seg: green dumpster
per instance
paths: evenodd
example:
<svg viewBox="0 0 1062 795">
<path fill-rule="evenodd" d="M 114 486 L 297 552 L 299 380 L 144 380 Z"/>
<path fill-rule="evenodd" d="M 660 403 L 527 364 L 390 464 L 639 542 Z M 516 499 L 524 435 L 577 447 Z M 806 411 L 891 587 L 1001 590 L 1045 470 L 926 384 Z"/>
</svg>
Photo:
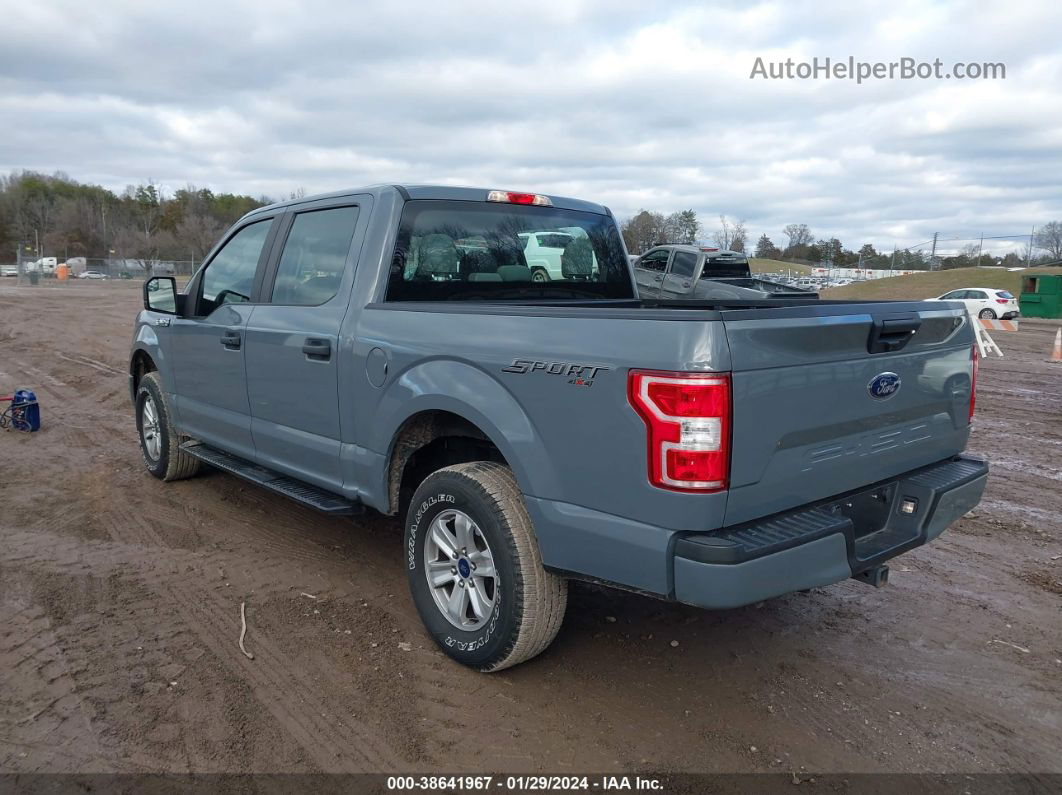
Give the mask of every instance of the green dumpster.
<svg viewBox="0 0 1062 795">
<path fill-rule="evenodd" d="M 29 283 L 32 285 L 37 285 L 39 281 L 39 274 L 37 270 L 32 270 L 28 272 Z"/>
<path fill-rule="evenodd" d="M 1038 275 L 1036 276 L 1024 276 L 1022 280 L 1022 289 L 1019 299 L 1020 312 L 1023 317 L 1062 318 L 1062 275 Z"/>
</svg>

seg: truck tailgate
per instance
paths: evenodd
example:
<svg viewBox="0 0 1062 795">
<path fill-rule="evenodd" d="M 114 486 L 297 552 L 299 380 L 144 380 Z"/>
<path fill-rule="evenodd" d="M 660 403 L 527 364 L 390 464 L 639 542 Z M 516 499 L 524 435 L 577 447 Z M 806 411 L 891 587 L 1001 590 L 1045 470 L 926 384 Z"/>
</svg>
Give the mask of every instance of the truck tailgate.
<svg viewBox="0 0 1062 795">
<path fill-rule="evenodd" d="M 962 310 L 921 303 L 823 304 L 813 306 L 722 312 L 732 359 L 733 417 L 731 479 L 724 525 L 733 525 L 852 490 L 946 458 L 962 451 L 968 438 L 973 336 Z"/>
</svg>

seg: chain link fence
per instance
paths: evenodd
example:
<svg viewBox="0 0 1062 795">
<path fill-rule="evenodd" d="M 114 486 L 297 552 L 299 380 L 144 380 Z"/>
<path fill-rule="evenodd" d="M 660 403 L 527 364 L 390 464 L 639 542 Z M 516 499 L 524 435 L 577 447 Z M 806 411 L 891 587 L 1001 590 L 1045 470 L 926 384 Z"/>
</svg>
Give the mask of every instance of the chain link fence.
<svg viewBox="0 0 1062 795">
<path fill-rule="evenodd" d="M 54 286 L 82 280 L 102 280 L 113 279 L 141 281 L 157 275 L 187 277 L 193 274 L 199 263 L 193 260 L 167 259 L 144 260 L 138 259 L 71 257 L 67 259 L 43 256 L 38 258 L 23 257 L 20 252 L 15 257 L 7 259 L 0 258 L 0 287 L 10 278 L 20 284 Z"/>
</svg>

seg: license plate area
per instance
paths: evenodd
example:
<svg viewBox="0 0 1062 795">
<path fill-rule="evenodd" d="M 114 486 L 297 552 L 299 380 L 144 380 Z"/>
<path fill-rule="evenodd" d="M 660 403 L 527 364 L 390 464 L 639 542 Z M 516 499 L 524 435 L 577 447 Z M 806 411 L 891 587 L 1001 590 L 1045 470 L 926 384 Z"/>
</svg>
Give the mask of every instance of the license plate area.
<svg viewBox="0 0 1062 795">
<path fill-rule="evenodd" d="M 875 534 L 885 528 L 889 521 L 896 494 L 897 484 L 892 483 L 849 496 L 832 504 L 830 510 L 851 520 L 854 533 L 854 539 L 858 542 L 861 538 Z"/>
</svg>

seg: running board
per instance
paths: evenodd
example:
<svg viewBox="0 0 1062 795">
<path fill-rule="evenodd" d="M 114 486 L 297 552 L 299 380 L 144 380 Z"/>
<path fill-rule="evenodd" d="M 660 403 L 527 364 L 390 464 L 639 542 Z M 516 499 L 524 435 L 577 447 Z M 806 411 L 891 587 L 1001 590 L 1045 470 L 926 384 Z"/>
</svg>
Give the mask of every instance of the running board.
<svg viewBox="0 0 1062 795">
<path fill-rule="evenodd" d="M 352 515 L 361 513 L 364 509 L 362 505 L 296 479 L 283 475 L 199 442 L 191 441 L 182 444 L 180 450 L 218 469 L 228 472 L 329 515 Z"/>
</svg>

